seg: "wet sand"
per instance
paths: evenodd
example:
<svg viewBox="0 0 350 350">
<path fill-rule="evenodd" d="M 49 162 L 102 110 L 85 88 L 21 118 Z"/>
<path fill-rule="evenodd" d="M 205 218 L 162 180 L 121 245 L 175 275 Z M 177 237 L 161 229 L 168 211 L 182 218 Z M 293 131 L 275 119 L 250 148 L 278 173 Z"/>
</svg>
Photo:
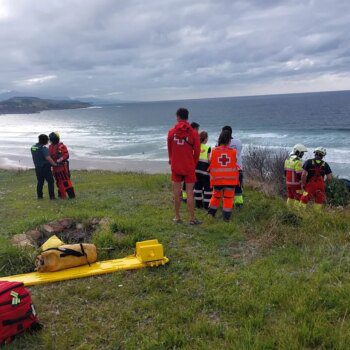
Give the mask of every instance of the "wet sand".
<svg viewBox="0 0 350 350">
<path fill-rule="evenodd" d="M 110 160 L 98 159 L 88 160 L 90 159 L 70 159 L 70 168 L 73 170 L 105 170 L 119 172 L 125 171 L 142 172 L 153 174 L 156 173 L 166 173 L 170 172 L 168 163 L 164 161 L 141 160 L 119 159 Z M 0 156 L 0 169 L 25 170 L 34 168 L 32 160 L 30 157 L 22 157 L 11 155 L 7 156 Z"/>
</svg>

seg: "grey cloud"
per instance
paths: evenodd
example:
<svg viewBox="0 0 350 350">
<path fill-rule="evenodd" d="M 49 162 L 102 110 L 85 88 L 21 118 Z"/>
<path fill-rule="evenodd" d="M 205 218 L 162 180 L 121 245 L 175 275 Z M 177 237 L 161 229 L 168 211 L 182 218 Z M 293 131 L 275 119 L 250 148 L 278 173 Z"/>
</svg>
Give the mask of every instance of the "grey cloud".
<svg viewBox="0 0 350 350">
<path fill-rule="evenodd" d="M 58 96 L 65 95 L 76 96 L 97 95 L 102 98 L 139 99 L 155 99 L 192 97 L 224 95 L 247 93 L 273 93 L 276 82 L 281 81 L 293 91 L 304 87 L 310 88 L 308 81 L 316 81 L 314 90 L 327 90 L 327 80 L 321 77 L 333 77 L 342 81 L 341 89 L 350 83 L 350 40 L 347 28 L 350 21 L 350 4 L 346 1 L 302 1 L 252 0 L 248 1 L 206 0 L 189 2 L 184 0 L 114 1 L 54 0 L 49 2 L 42 0 L 24 1 L 1 0 L 0 7 L 6 8 L 7 16 L 0 17 L 0 41 L 1 45 L 0 68 L 0 89 L 17 89 L 20 85 L 23 91 L 46 92 Z M 56 79 L 41 79 L 52 76 Z"/>
</svg>

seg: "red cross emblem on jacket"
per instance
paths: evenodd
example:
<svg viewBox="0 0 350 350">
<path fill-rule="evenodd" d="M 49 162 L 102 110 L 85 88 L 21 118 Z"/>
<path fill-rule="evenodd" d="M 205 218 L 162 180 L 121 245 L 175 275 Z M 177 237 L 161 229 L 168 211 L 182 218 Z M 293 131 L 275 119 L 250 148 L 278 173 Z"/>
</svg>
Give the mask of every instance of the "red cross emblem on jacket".
<svg viewBox="0 0 350 350">
<path fill-rule="evenodd" d="M 181 139 L 177 138 L 176 134 L 174 137 L 174 141 L 178 144 L 176 145 L 184 145 L 185 141 L 185 139 Z"/>
<path fill-rule="evenodd" d="M 222 156 L 218 159 L 219 163 L 223 166 L 227 166 L 231 161 L 231 157 L 230 157 L 226 154 L 222 154 Z"/>
</svg>

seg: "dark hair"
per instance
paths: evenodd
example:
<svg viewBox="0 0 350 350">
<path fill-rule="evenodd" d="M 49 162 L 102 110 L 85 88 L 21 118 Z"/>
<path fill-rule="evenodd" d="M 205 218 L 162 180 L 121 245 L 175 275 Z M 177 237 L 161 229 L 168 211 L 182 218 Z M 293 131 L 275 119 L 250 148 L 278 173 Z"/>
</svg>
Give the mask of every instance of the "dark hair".
<svg viewBox="0 0 350 350">
<path fill-rule="evenodd" d="M 54 132 L 53 132 L 49 134 L 49 139 L 53 144 L 57 144 L 58 143 L 60 139 L 58 134 Z"/>
<path fill-rule="evenodd" d="M 205 139 L 208 139 L 208 133 L 205 131 L 201 131 L 199 135 L 200 137 L 200 143 L 203 143 Z"/>
<path fill-rule="evenodd" d="M 231 126 L 224 126 L 222 129 L 222 131 L 229 131 L 230 135 L 231 138 L 232 136 L 232 130 Z"/>
<path fill-rule="evenodd" d="M 188 117 L 189 113 L 187 109 L 183 108 L 179 108 L 176 113 L 177 116 L 182 120 L 188 120 Z"/>
<path fill-rule="evenodd" d="M 229 145 L 231 140 L 231 132 L 230 134 L 229 130 L 223 130 L 220 135 L 218 140 L 218 144 L 219 146 L 224 145 Z"/>
<path fill-rule="evenodd" d="M 38 138 L 39 143 L 45 145 L 47 144 L 49 139 L 47 135 L 45 134 L 40 134 Z"/>
<path fill-rule="evenodd" d="M 193 129 L 199 129 L 200 125 L 198 123 L 194 122 L 193 122 L 190 124 Z"/>
</svg>

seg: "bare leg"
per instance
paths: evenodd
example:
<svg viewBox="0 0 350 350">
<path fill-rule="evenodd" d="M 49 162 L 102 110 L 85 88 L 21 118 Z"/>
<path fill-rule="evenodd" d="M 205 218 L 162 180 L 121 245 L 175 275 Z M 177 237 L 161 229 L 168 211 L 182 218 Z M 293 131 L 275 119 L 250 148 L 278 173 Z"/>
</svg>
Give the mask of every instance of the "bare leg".
<svg viewBox="0 0 350 350">
<path fill-rule="evenodd" d="M 180 213 L 181 199 L 182 183 L 180 182 L 173 182 L 173 193 L 175 209 L 175 219 L 180 219 Z M 193 196 L 192 197 L 193 199 Z"/>
<path fill-rule="evenodd" d="M 186 183 L 187 201 L 187 206 L 190 218 L 190 221 L 195 220 L 194 207 L 194 196 L 193 191 L 194 187 L 194 183 Z"/>
</svg>

